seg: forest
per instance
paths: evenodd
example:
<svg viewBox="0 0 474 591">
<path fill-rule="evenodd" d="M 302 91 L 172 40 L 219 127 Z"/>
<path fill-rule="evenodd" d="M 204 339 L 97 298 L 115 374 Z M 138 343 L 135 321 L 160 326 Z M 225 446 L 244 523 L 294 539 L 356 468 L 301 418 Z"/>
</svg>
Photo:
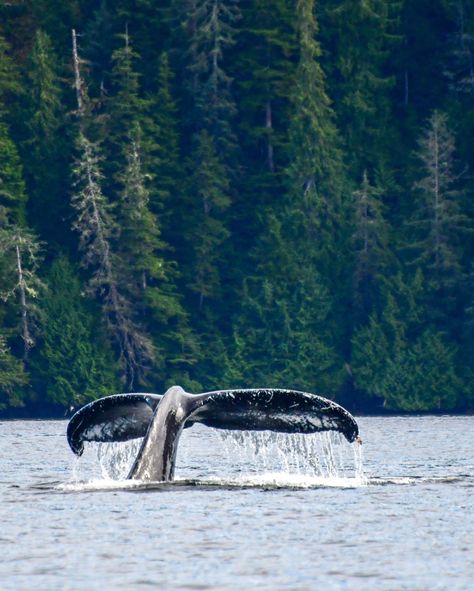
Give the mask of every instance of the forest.
<svg viewBox="0 0 474 591">
<path fill-rule="evenodd" d="M 466 412 L 474 410 L 474 0 L 3 0 L 0 7 L 0 410 L 4 416 L 62 414 L 104 394 L 132 391 L 160 392 L 176 382 L 193 393 L 225 387 L 289 387 L 329 396 L 356 412 Z"/>
</svg>

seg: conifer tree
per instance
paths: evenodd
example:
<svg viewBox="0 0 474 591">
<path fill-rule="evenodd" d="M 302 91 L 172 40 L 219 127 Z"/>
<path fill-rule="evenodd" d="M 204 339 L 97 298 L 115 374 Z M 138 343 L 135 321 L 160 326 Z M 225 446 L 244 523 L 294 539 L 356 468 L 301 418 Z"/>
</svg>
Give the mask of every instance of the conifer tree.
<svg viewBox="0 0 474 591">
<path fill-rule="evenodd" d="M 12 326 L 18 326 L 23 360 L 27 359 L 30 350 L 34 344 L 33 332 L 34 334 L 33 321 L 37 289 L 40 284 L 36 273 L 39 260 L 38 253 L 39 245 L 35 237 L 26 227 L 26 206 L 27 196 L 21 163 L 17 148 L 10 135 L 9 129 L 4 120 L 6 113 L 4 102 L 9 93 L 16 88 L 15 82 L 7 79 L 13 72 L 13 67 L 7 53 L 8 46 L 0 37 L 0 255 L 1 259 L 0 268 L 2 275 L 2 298 L 10 308 L 10 321 Z"/>
<path fill-rule="evenodd" d="M 283 153 L 288 117 L 288 98 L 292 84 L 294 67 L 292 61 L 295 52 L 294 3 L 287 0 L 275 0 L 271 5 L 264 0 L 253 0 L 243 13 L 241 32 L 237 41 L 238 56 L 233 70 L 239 107 L 239 113 L 242 117 L 241 128 L 242 136 L 242 146 L 249 156 L 249 163 L 255 166 L 261 175 L 265 172 L 272 174 L 285 162 Z M 263 176 L 259 180 L 261 184 L 271 182 Z"/>
<path fill-rule="evenodd" d="M 153 358 L 154 352 L 152 342 L 140 326 L 134 321 L 132 304 L 121 292 L 114 254 L 111 248 L 111 241 L 116 230 L 116 224 L 112 217 L 108 201 L 102 191 L 102 174 L 100 166 L 101 159 L 98 145 L 86 137 L 84 129 L 84 117 L 86 116 L 87 94 L 80 72 L 80 63 L 77 51 L 75 32 L 73 30 L 73 53 L 75 72 L 75 83 L 78 102 L 79 126 L 76 143 L 77 157 L 73 172 L 76 181 L 74 193 L 72 197 L 72 205 L 78 212 L 73 228 L 78 232 L 80 240 L 80 248 L 83 252 L 82 265 L 92 271 L 91 288 L 100 299 L 107 325 L 117 344 L 120 362 L 124 370 L 123 379 L 130 388 L 135 382 L 143 380 L 146 370 Z"/>
<path fill-rule="evenodd" d="M 133 129 L 135 123 L 143 124 L 145 103 L 139 94 L 139 75 L 136 69 L 135 65 L 139 58 L 138 54 L 134 51 L 131 38 L 126 27 L 125 33 L 119 36 L 121 44 L 112 54 L 112 76 L 113 92 L 108 102 L 108 113 L 110 122 L 106 140 L 111 146 L 110 157 L 115 167 L 112 172 L 116 173 L 118 168 L 123 168 L 126 164 L 124 154 L 125 147 L 128 142 L 128 138 Z"/>
<path fill-rule="evenodd" d="M 150 279 L 158 279 L 163 277 L 164 271 L 164 263 L 158 253 L 164 246 L 160 239 L 160 230 L 157 218 L 151 212 L 149 208 L 149 176 L 144 173 L 141 154 L 141 129 L 136 122 L 130 132 L 125 154 L 127 164 L 123 174 L 119 176 L 123 188 L 120 195 L 120 211 L 121 233 L 118 248 L 125 255 L 123 263 L 130 270 L 125 274 L 136 277 L 130 282 L 130 292 L 136 295 L 136 288 L 145 292 Z"/>
<path fill-rule="evenodd" d="M 184 114 L 186 141 L 184 148 L 188 156 L 186 160 L 189 182 L 186 183 L 179 213 L 175 218 L 179 228 L 184 230 L 184 239 L 177 238 L 178 262 L 182 264 L 185 287 L 190 291 L 189 298 L 197 313 L 195 326 L 204 343 L 214 344 L 212 335 L 214 328 L 220 322 L 219 311 L 204 309 L 208 300 L 213 306 L 223 298 L 221 276 L 225 263 L 222 245 L 229 234 L 227 223 L 228 212 L 231 202 L 232 189 L 230 175 L 231 163 L 235 164 L 235 140 L 231 123 L 236 110 L 230 90 L 230 80 L 225 67 L 229 47 L 233 44 L 235 33 L 234 25 L 239 15 L 236 3 L 232 0 L 188 0 L 175 3 L 174 11 L 185 34 L 181 41 L 185 48 L 185 68 L 184 77 L 187 91 Z"/>
<path fill-rule="evenodd" d="M 25 362 L 35 342 L 34 333 L 36 328 L 37 312 L 36 300 L 43 285 L 37 274 L 38 267 L 41 260 L 39 251 L 40 246 L 34 235 L 26 229 L 17 225 L 9 224 L 4 211 L 0 212 L 2 218 L 0 226 L 0 246 L 1 272 L 3 276 L 1 297 L 3 301 L 8 303 L 13 302 L 14 315 L 17 319 L 18 330 L 22 343 L 22 357 Z"/>
<path fill-rule="evenodd" d="M 223 165 L 219 161 L 212 138 L 205 130 L 196 136 L 192 163 L 192 174 L 190 178 L 190 193 L 193 199 L 192 208 L 188 213 L 188 227 L 192 238 L 193 258 L 191 269 L 188 275 L 190 281 L 188 286 L 198 296 L 199 308 L 201 310 L 205 299 L 218 297 L 220 285 L 218 262 L 220 258 L 220 253 L 219 249 L 222 243 L 228 236 L 228 232 L 221 218 L 223 212 L 230 205 L 229 186 Z"/>
<path fill-rule="evenodd" d="M 394 76 L 387 75 L 387 61 L 390 49 L 400 40 L 396 33 L 402 3 L 397 0 L 331 0 L 323 7 L 324 27 L 327 47 L 332 54 L 331 65 L 331 75 L 334 91 L 334 98 L 341 130 L 347 146 L 347 154 L 352 173 L 360 178 L 365 168 L 371 173 L 384 165 L 383 156 L 393 137 L 392 133 L 390 113 L 390 92 L 395 82 Z"/>
<path fill-rule="evenodd" d="M 60 86 L 58 68 L 50 39 L 46 33 L 38 29 L 28 63 L 26 78 L 28 82 L 25 108 L 27 115 L 25 140 L 22 146 L 26 165 L 25 170 L 30 198 L 31 216 L 42 235 L 50 240 L 64 239 L 64 220 L 69 213 L 63 195 L 62 185 L 68 147 L 64 137 L 64 108 L 62 104 L 62 92 Z"/>
<path fill-rule="evenodd" d="M 111 57 L 113 52 L 114 42 L 114 30 L 116 22 L 116 17 L 109 0 L 101 0 L 99 5 L 86 25 L 84 32 L 84 44 L 83 53 L 88 63 L 90 86 L 90 91 L 93 96 L 98 95 L 103 101 L 110 91 L 111 83 Z"/>
<path fill-rule="evenodd" d="M 315 36 L 317 32 L 317 25 L 314 15 L 314 0 L 301 0 L 297 1 L 299 52 L 299 60 L 296 72 L 293 92 L 291 96 L 292 114 L 289 135 L 289 149 L 290 161 L 287 171 L 291 215 L 300 216 L 300 239 L 310 240 L 309 249 L 316 253 L 326 251 L 334 255 L 335 228 L 342 215 L 341 208 L 341 194 L 344 173 L 336 128 L 334 124 L 334 116 L 325 88 L 324 76 L 319 62 L 321 51 Z M 318 266 L 321 270 L 322 262 L 320 258 Z M 337 250 L 342 246 L 338 243 Z M 331 266 L 335 265 L 332 259 Z"/>
<path fill-rule="evenodd" d="M 469 221 L 462 208 L 463 194 L 459 189 L 458 177 L 454 168 L 454 135 L 449 128 L 446 114 L 435 111 L 431 117 L 419 143 L 418 157 L 421 164 L 422 175 L 413 188 L 419 192 L 420 198 L 418 207 L 411 221 L 411 226 L 415 231 L 415 239 L 412 238 L 410 246 L 415 255 L 415 262 L 421 265 L 431 288 L 438 292 L 444 290 L 446 296 L 462 273 L 459 252 L 460 236 L 469 230 Z"/>
<path fill-rule="evenodd" d="M 174 78 L 167 53 L 163 52 L 159 58 L 156 79 L 156 86 L 146 98 L 147 111 L 146 130 L 149 137 L 147 151 L 144 155 L 146 168 L 153 177 L 153 183 L 150 189 L 150 207 L 155 214 L 160 215 L 168 235 L 173 231 L 173 225 L 170 221 L 171 215 L 173 209 L 172 204 L 182 196 L 183 190 L 183 168 L 180 155 L 178 121 L 178 105 L 172 93 L 172 87 Z"/>
<path fill-rule="evenodd" d="M 351 365 L 356 388 L 367 395 L 379 397 L 385 406 L 410 411 L 449 410 L 455 406 L 465 386 L 456 369 L 456 348 L 447 344 L 444 335 L 430 326 L 423 304 L 425 287 L 422 274 L 419 270 L 411 281 L 407 282 L 399 274 L 386 283 L 384 294 L 384 303 L 381 313 L 374 312 L 370 317 L 367 325 L 355 332 L 352 341 L 352 361 Z"/>
<path fill-rule="evenodd" d="M 388 249 L 389 229 L 384 217 L 383 204 L 381 200 L 382 192 L 379 187 L 371 185 L 366 170 L 364 173 L 361 188 L 353 193 L 354 207 L 354 229 L 352 238 L 355 263 L 354 270 L 354 293 L 356 306 L 363 312 L 370 313 L 372 307 L 374 294 L 373 293 L 374 283 L 380 278 L 392 257 Z"/>
<path fill-rule="evenodd" d="M 19 92 L 20 88 L 18 81 L 18 72 L 9 54 L 10 50 L 10 46 L 3 36 L 0 33 L 0 117 L 3 119 L 6 113 L 5 104 L 8 97 Z"/>
<path fill-rule="evenodd" d="M 22 362 L 12 355 L 6 342 L 4 335 L 0 335 L 0 411 L 10 406 L 20 406 L 24 403 L 19 392 L 23 386 L 27 385 L 28 378 L 24 370 Z"/>
<path fill-rule="evenodd" d="M 456 374 L 455 363 L 455 348 L 447 346 L 441 334 L 428 329 L 421 334 L 414 344 L 399 351 L 395 357 L 389 357 L 386 361 L 385 374 L 381 385 L 380 392 L 389 408 L 396 408 L 410 412 L 433 410 L 452 410 L 455 406 L 464 389 L 464 385 L 461 378 Z"/>
<path fill-rule="evenodd" d="M 322 279 L 309 261 L 304 250 L 299 249 L 293 240 L 289 240 L 286 226 L 274 215 L 268 218 L 269 231 L 263 238 L 260 247 L 261 257 L 254 276 L 245 278 L 241 300 L 241 309 L 235 321 L 233 334 L 234 346 L 226 371 L 226 379 L 239 374 L 251 383 L 267 383 L 273 386 L 280 386 L 290 383 L 299 388 L 319 391 L 334 398 L 342 383 L 342 362 L 332 344 L 331 324 L 328 320 L 331 309 L 331 299 Z"/>
<path fill-rule="evenodd" d="M 48 275 L 49 294 L 43 301 L 42 307 L 45 318 L 41 347 L 34 363 L 36 370 L 35 379 L 38 391 L 44 391 L 45 399 L 52 403 L 69 407 L 83 404 L 91 400 L 114 391 L 118 386 L 111 352 L 104 343 L 100 342 L 98 329 L 94 330 L 95 316 L 87 307 L 78 278 L 66 257 L 59 257 L 52 265 Z"/>
<path fill-rule="evenodd" d="M 299 59 L 291 98 L 292 114 L 289 135 L 290 139 L 289 150 L 291 160 L 288 169 L 290 180 L 290 192 L 313 218 L 313 224 L 320 226 L 323 217 L 329 215 L 337 209 L 341 191 L 340 182 L 343 173 L 339 141 L 329 97 L 326 92 L 324 75 L 320 66 L 321 50 L 319 44 L 315 37 L 318 30 L 314 14 L 314 0 L 297 0 L 297 17 L 299 48 Z"/>
<path fill-rule="evenodd" d="M 26 203 L 27 197 L 25 184 L 23 176 L 23 170 L 17 148 L 11 138 L 9 129 L 5 122 L 0 119 L 0 203 L 6 210 L 9 223 L 24 224 L 26 220 Z"/>
</svg>

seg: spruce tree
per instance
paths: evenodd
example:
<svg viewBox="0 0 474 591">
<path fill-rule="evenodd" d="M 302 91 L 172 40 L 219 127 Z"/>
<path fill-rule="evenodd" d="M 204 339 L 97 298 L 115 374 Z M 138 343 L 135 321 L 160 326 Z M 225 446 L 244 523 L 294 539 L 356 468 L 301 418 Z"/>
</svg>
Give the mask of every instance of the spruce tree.
<svg viewBox="0 0 474 591">
<path fill-rule="evenodd" d="M 115 174 L 126 166 L 124 151 L 130 134 L 135 123 L 143 124 L 145 104 L 139 93 L 139 74 L 136 68 L 136 63 L 140 58 L 133 48 L 131 38 L 126 27 L 125 33 L 118 36 L 122 44 L 112 53 L 112 93 L 108 101 L 108 108 L 109 124 L 107 132 L 106 142 L 110 146 L 109 154 L 111 174 Z"/>
<path fill-rule="evenodd" d="M 0 271 L 2 275 L 2 286 L 1 299 L 9 305 L 12 321 L 17 327 L 17 332 L 21 340 L 22 359 L 26 361 L 30 351 L 35 344 L 35 334 L 37 327 L 37 298 L 43 286 L 37 272 L 41 260 L 40 245 L 35 236 L 25 228 L 9 223 L 4 210 L 0 214 Z"/>
<path fill-rule="evenodd" d="M 354 255 L 354 300 L 357 311 L 363 315 L 371 312 L 377 295 L 377 284 L 381 279 L 393 256 L 390 252 L 388 245 L 390 233 L 389 228 L 384 216 L 384 205 L 382 201 L 382 190 L 378 187 L 371 184 L 366 171 L 364 171 L 363 179 L 359 190 L 353 192 L 353 224 L 352 247 Z"/>
<path fill-rule="evenodd" d="M 371 173 L 385 165 L 384 158 L 394 137 L 391 116 L 390 93 L 395 83 L 395 77 L 391 75 L 387 64 L 390 52 L 401 40 L 397 33 L 402 3 L 397 0 L 330 0 L 322 6 L 323 28 L 326 46 L 331 56 L 330 65 L 331 79 L 340 127 L 346 143 L 348 160 L 353 176 L 361 177 L 365 168 Z"/>
<path fill-rule="evenodd" d="M 384 291 L 384 303 L 380 312 L 373 312 L 367 324 L 355 332 L 352 341 L 352 355 L 351 368 L 356 389 L 367 396 L 379 398 L 387 408 L 411 411 L 448 410 L 455 407 L 466 386 L 456 368 L 456 348 L 448 343 L 444 335 L 431 326 L 424 306 L 425 288 L 422 274 L 419 270 L 412 280 L 407 281 L 399 274 L 386 283 Z"/>
<path fill-rule="evenodd" d="M 5 104 L 7 99 L 13 95 L 18 94 L 20 87 L 18 80 L 18 72 L 10 56 L 10 46 L 4 37 L 0 33 L 0 116 L 3 120 L 6 112 Z"/>
<path fill-rule="evenodd" d="M 463 380 L 456 374 L 455 357 L 456 351 L 454 347 L 447 345 L 441 333 L 426 329 L 412 346 L 403 349 L 394 357 L 389 357 L 386 361 L 385 373 L 380 389 L 380 393 L 384 398 L 387 407 L 413 412 L 422 411 L 430 411 L 451 410 L 455 407 L 464 388 Z"/>
<path fill-rule="evenodd" d="M 192 159 L 190 163 L 191 169 L 189 192 L 192 199 L 189 209 L 186 213 L 193 254 L 192 262 L 187 274 L 189 282 L 188 286 L 197 296 L 199 309 L 202 309 L 205 298 L 215 299 L 219 296 L 220 286 L 219 269 L 218 264 L 221 257 L 220 248 L 223 242 L 228 236 L 228 232 L 222 220 L 222 212 L 226 210 L 230 204 L 229 187 L 224 168 L 217 155 L 216 150 L 212 137 L 205 130 L 195 137 L 195 146 Z"/>
<path fill-rule="evenodd" d="M 235 320 L 233 333 L 234 347 L 230 355 L 226 371 L 226 380 L 238 375 L 247 383 L 283 386 L 290 383 L 294 387 L 318 392 L 331 397 L 336 397 L 342 383 L 342 361 L 334 348 L 329 319 L 332 301 L 323 280 L 311 264 L 306 255 L 288 235 L 286 226 L 274 215 L 268 218 L 269 227 L 260 244 L 260 261 L 257 265 L 254 276 L 245 278 L 241 298 L 241 308 Z"/>
<path fill-rule="evenodd" d="M 459 189 L 458 175 L 455 169 L 454 154 L 455 150 L 454 135 L 448 126 L 447 116 L 435 110 L 420 140 L 417 155 L 421 165 L 421 176 L 414 186 L 419 195 L 418 206 L 410 222 L 413 232 L 409 246 L 415 257 L 413 261 L 422 267 L 431 289 L 448 296 L 454 285 L 461 279 L 462 271 L 459 250 L 461 236 L 469 231 L 470 221 L 463 211 L 463 202 L 467 196 Z"/>
<path fill-rule="evenodd" d="M 114 392 L 118 386 L 112 353 L 102 341 L 97 327 L 96 316 L 84 297 L 79 279 L 68 260 L 63 256 L 55 260 L 50 269 L 47 279 L 49 288 L 47 296 L 43 299 L 42 308 L 45 319 L 41 345 L 34 363 L 36 388 L 44 393 L 45 399 L 49 402 L 67 407 L 81 405 L 91 400 Z"/>
<path fill-rule="evenodd" d="M 28 377 L 25 372 L 22 362 L 12 355 L 6 342 L 4 335 L 0 335 L 0 411 L 10 406 L 22 406 L 24 402 L 21 395 L 22 387 L 26 385 L 28 381 Z"/>
<path fill-rule="evenodd" d="M 65 239 L 64 219 L 70 214 L 63 196 L 63 178 L 69 147 L 64 137 L 65 108 L 62 104 L 62 91 L 60 85 L 59 71 L 50 38 L 43 31 L 37 30 L 35 41 L 30 55 L 26 74 L 27 88 L 25 100 L 26 122 L 26 137 L 22 146 L 28 190 L 30 197 L 29 203 L 30 215 L 42 236 L 47 237 L 49 241 Z"/>
<path fill-rule="evenodd" d="M 190 0 L 184 4 L 187 8 L 186 14 L 181 16 L 189 26 L 190 34 L 187 47 L 188 86 L 192 97 L 192 121 L 190 127 L 195 132 L 205 129 L 214 140 L 221 157 L 226 158 L 232 150 L 232 145 L 235 141 L 230 122 L 235 113 L 235 105 L 230 90 L 231 80 L 224 67 L 225 53 L 235 40 L 235 25 L 240 16 L 237 3 L 233 0 Z"/>
<path fill-rule="evenodd" d="M 79 127 L 76 140 L 77 157 L 73 170 L 75 181 L 75 189 L 70 202 L 77 213 L 73 227 L 78 232 L 82 254 L 81 264 L 92 272 L 90 283 L 91 291 L 101 300 L 104 318 L 110 333 L 114 338 L 123 372 L 123 381 L 131 388 L 135 382 L 141 382 L 154 357 L 154 349 L 150 338 L 134 318 L 133 306 L 121 289 L 118 273 L 117 262 L 111 247 L 112 238 L 117 230 L 117 225 L 111 214 L 110 205 L 102 190 L 103 175 L 101 169 L 101 158 L 99 145 L 86 136 L 87 111 L 89 107 L 87 93 L 80 71 L 75 32 L 73 30 L 73 54 L 75 73 L 75 84 L 78 102 Z"/>
<path fill-rule="evenodd" d="M 158 60 L 155 85 L 152 92 L 147 95 L 146 100 L 147 105 L 145 126 L 149 138 L 146 152 L 144 155 L 146 168 L 153 177 L 153 182 L 150 191 L 150 207 L 154 213 L 161 216 L 167 235 L 171 235 L 174 225 L 171 220 L 173 212 L 176 208 L 174 204 L 182 197 L 183 189 L 183 168 L 180 152 L 178 122 L 178 105 L 173 93 L 174 74 L 171 69 L 168 54 L 163 51 Z"/>
<path fill-rule="evenodd" d="M 11 137 L 9 129 L 6 123 L 0 119 L 0 204 L 6 209 L 9 222 L 17 224 L 24 224 L 26 220 L 26 205 L 27 197 L 25 184 L 23 176 L 23 170 L 17 148 Z"/>
<path fill-rule="evenodd" d="M 240 129 L 242 136 L 242 146 L 247 154 L 250 170 L 257 169 L 260 183 L 265 184 L 271 182 L 264 173 L 274 173 L 285 161 L 283 150 L 287 130 L 288 112 L 288 99 L 292 84 L 294 67 L 292 61 L 295 51 L 294 3 L 287 0 L 275 0 L 271 5 L 264 0 L 253 0 L 242 14 L 241 32 L 237 40 L 237 51 L 236 62 L 232 70 L 235 80 L 236 95 L 241 118 Z"/>
</svg>

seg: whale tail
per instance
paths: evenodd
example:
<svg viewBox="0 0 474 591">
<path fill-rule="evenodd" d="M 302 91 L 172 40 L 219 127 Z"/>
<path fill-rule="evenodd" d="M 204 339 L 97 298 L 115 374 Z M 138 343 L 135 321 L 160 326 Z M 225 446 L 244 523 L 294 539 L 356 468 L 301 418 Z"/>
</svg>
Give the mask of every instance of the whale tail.
<svg viewBox="0 0 474 591">
<path fill-rule="evenodd" d="M 291 433 L 312 433 L 331 430 L 341 432 L 350 443 L 358 437 L 358 426 L 351 414 L 335 402 L 314 394 L 285 389 L 248 389 L 222 390 L 197 394 L 187 394 L 182 388 L 174 386 L 163 395 L 136 393 L 109 396 L 90 403 L 79 410 L 70 420 L 67 431 L 68 442 L 73 452 L 80 455 L 85 441 L 107 442 L 120 441 L 141 437 L 145 438 L 129 477 L 167 480 L 172 478 L 177 446 L 182 429 L 197 423 L 221 429 L 248 430 L 268 430 Z"/>
</svg>

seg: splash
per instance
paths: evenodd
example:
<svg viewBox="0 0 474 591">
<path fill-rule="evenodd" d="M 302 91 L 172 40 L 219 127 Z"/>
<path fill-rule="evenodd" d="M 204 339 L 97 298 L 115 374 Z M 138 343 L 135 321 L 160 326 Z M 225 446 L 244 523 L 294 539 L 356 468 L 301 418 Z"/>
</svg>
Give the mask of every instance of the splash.
<svg viewBox="0 0 474 591">
<path fill-rule="evenodd" d="M 233 431 L 213 430 L 212 441 L 203 441 L 198 432 L 179 449 L 183 455 L 178 463 L 176 478 L 172 485 L 242 487 L 307 488 L 328 486 L 339 487 L 355 487 L 367 485 L 368 481 L 363 468 L 362 448 L 358 445 L 349 445 L 340 434 L 331 432 L 306 435 L 277 433 L 268 431 Z M 125 480 L 137 455 L 142 439 L 119 443 L 89 443 L 87 453 L 80 458 L 75 458 L 71 472 L 71 479 L 61 487 L 62 491 L 91 490 L 114 488 L 135 488 L 138 483 Z M 196 443 L 203 448 L 200 452 L 207 452 L 209 443 L 214 455 L 210 459 L 206 453 L 199 458 Z M 196 463 L 199 467 L 197 476 Z M 210 435 L 210 429 L 205 432 Z"/>
<path fill-rule="evenodd" d="M 121 443 L 92 443 L 88 444 L 87 454 L 80 457 L 75 456 L 72 464 L 70 483 L 78 483 L 102 481 L 121 481 L 125 480 L 138 453 L 142 439 L 135 439 Z"/>
<path fill-rule="evenodd" d="M 244 471 L 242 478 L 268 478 L 282 482 L 295 483 L 299 480 L 310 485 L 347 485 L 360 486 L 367 484 L 367 478 L 364 472 L 362 449 L 360 445 L 348 445 L 339 433 L 329 432 L 309 435 L 276 433 L 268 431 L 255 432 L 251 431 L 218 431 L 229 462 L 238 464 L 237 470 Z"/>
</svg>

